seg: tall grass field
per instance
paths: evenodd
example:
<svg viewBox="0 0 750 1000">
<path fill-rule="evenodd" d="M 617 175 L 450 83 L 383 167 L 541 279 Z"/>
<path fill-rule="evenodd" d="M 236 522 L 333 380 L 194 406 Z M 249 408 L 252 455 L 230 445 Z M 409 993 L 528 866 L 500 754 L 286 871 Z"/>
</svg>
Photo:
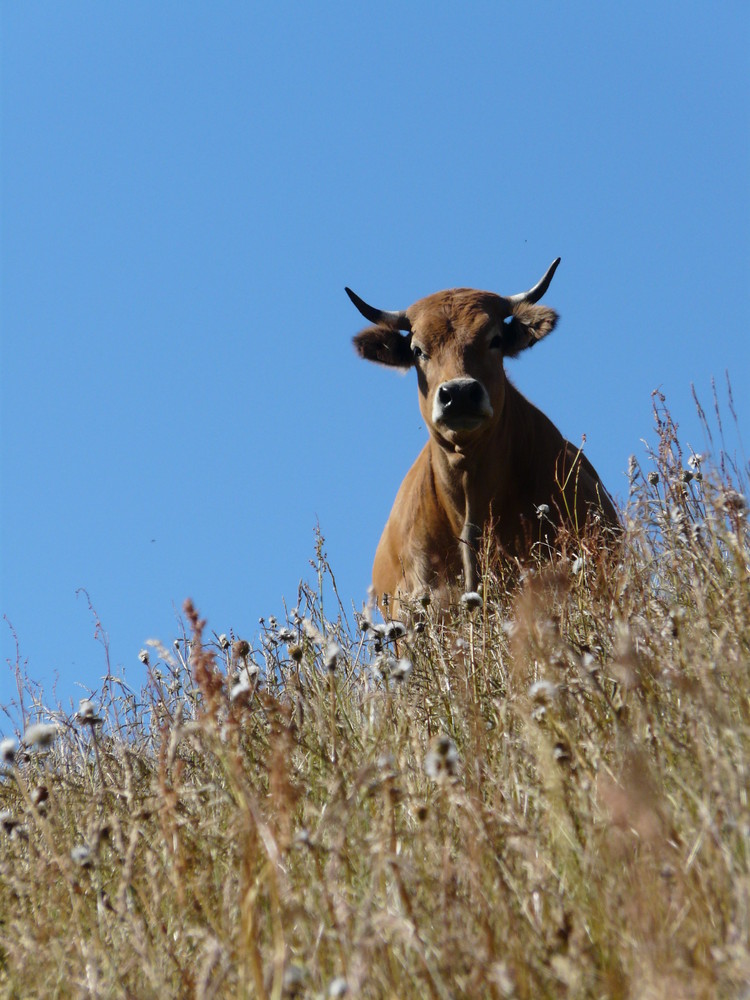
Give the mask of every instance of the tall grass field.
<svg viewBox="0 0 750 1000">
<path fill-rule="evenodd" d="M 596 529 L 560 536 L 555 551 L 521 566 L 486 555 L 481 595 L 459 595 L 449 614 L 439 613 L 426 594 L 393 623 L 340 602 L 321 538 L 316 545 L 316 585 L 300 585 L 297 606 L 263 619 L 257 637 L 217 634 L 188 601 L 185 634 L 166 647 L 152 642 L 140 653 L 149 681 L 136 691 L 108 667 L 104 686 L 70 710 L 49 705 L 20 660 L 14 664 L 19 696 L 3 715 L 0 754 L 0 997 L 194 998 L 620 998 L 631 1000 L 750 998 L 750 565 L 746 463 L 726 453 L 717 409 L 711 460 L 683 448 L 663 400 L 656 398 L 656 442 L 643 464 L 631 459 L 623 536 L 613 542 Z"/>
</svg>

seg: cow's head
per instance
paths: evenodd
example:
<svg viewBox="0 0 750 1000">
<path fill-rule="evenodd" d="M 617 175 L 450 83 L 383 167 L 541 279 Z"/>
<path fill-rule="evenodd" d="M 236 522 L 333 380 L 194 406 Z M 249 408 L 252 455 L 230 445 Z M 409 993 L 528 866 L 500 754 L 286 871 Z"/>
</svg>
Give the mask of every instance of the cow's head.
<svg viewBox="0 0 750 1000">
<path fill-rule="evenodd" d="M 539 283 L 526 292 L 507 297 L 470 289 L 455 289 L 439 292 L 418 301 L 403 312 L 387 312 L 370 307 L 347 287 L 346 292 L 360 312 L 375 325 L 360 332 L 354 339 L 356 349 L 362 358 L 404 370 L 413 366 L 417 370 L 422 414 L 432 434 L 452 447 L 480 435 L 497 422 L 502 411 L 505 395 L 504 357 L 514 357 L 552 331 L 558 316 L 553 310 L 536 304 L 546 291 L 559 262 L 557 258 Z"/>
</svg>

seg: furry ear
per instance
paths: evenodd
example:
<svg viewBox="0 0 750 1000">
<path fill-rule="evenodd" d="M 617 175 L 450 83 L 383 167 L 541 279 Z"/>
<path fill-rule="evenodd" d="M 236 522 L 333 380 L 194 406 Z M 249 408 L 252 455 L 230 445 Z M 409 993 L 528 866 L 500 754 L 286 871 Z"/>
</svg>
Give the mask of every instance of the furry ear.
<svg viewBox="0 0 750 1000">
<path fill-rule="evenodd" d="M 385 325 L 377 325 L 363 330 L 352 339 L 359 357 L 385 365 L 402 369 L 409 369 L 413 364 L 413 356 L 411 350 L 411 334 L 403 335 L 393 328 Z"/>
<path fill-rule="evenodd" d="M 542 339 L 554 329 L 558 319 L 558 314 L 548 307 L 536 305 L 525 302 L 514 307 L 512 318 L 502 325 L 503 350 L 504 356 L 513 357 Z"/>
</svg>

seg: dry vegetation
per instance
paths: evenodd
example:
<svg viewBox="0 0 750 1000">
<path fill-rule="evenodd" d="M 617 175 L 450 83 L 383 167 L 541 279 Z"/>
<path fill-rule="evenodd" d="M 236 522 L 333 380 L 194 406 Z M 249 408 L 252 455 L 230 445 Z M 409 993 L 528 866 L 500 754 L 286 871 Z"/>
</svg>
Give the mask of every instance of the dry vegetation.
<svg viewBox="0 0 750 1000">
<path fill-rule="evenodd" d="M 302 587 L 298 606 L 279 622 L 267 618 L 256 643 L 212 635 L 189 606 L 190 638 L 142 654 L 150 680 L 138 693 L 113 676 L 75 715 L 46 711 L 22 675 L 19 744 L 3 743 L 0 775 L 0 991 L 4 997 L 185 997 L 538 998 L 542 997 L 683 998 L 748 996 L 750 914 L 748 773 L 750 741 L 750 577 L 744 470 L 722 458 L 712 465 L 682 454 L 670 418 L 657 399 L 658 443 L 648 471 L 633 463 L 624 542 L 613 555 L 595 537 L 563 539 L 555 559 L 522 573 L 485 574 L 482 604 L 460 603 L 449 622 L 418 603 L 406 627 L 386 629 L 363 617 L 349 625 L 340 607 L 327 617 L 320 594 Z M 317 569 L 332 583 L 321 544 Z M 55 729 L 27 729 L 39 720 Z"/>
</svg>

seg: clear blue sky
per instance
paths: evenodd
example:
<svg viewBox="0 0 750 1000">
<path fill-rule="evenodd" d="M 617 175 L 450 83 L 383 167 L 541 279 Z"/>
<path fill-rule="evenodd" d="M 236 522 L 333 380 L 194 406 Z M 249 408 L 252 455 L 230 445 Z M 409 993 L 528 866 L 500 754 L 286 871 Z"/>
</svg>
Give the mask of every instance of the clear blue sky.
<svg viewBox="0 0 750 1000">
<path fill-rule="evenodd" d="M 319 520 L 343 598 L 361 604 L 377 541 L 397 488 L 425 438 L 414 380 L 358 361 L 349 339 L 364 323 L 343 292 L 345 284 L 382 308 L 398 309 L 437 289 L 464 284 L 512 294 L 534 283 L 558 254 L 563 260 L 545 300 L 562 314 L 557 331 L 533 352 L 508 365 L 512 380 L 576 442 L 586 433 L 587 453 L 614 494 L 625 494 L 627 459 L 652 437 L 651 390 L 662 387 L 694 448 L 704 444 L 689 396 L 691 382 L 708 403 L 711 380 L 730 372 L 746 444 L 750 443 L 750 89 L 750 7 L 745 0 L 667 3 L 302 3 L 80 2 L 2 5 L 2 610 L 14 627 L 30 675 L 66 700 L 98 685 L 105 663 L 87 604 L 75 591 L 85 587 L 110 638 L 112 662 L 139 684 L 138 651 L 149 636 L 171 642 L 184 597 L 192 596 L 213 629 L 255 637 L 259 615 L 280 614 L 309 570 Z M 14 694 L 11 672 L 0 664 L 0 702 Z M 1 622 L 3 660 L 16 658 L 11 630 Z"/>
</svg>

